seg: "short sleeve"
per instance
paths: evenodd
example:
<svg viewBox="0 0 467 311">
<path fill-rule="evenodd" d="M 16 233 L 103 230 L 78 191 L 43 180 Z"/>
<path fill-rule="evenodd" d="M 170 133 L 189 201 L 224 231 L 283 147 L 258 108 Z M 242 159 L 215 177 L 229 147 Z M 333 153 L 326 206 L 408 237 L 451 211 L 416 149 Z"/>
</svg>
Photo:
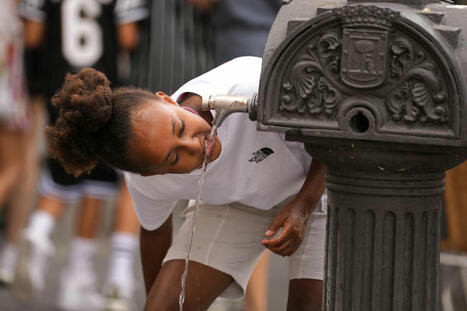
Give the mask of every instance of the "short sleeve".
<svg viewBox="0 0 467 311">
<path fill-rule="evenodd" d="M 149 10 L 146 2 L 147 0 L 117 0 L 115 6 L 115 20 L 118 25 L 137 22 L 143 20 L 149 16 Z"/>
<path fill-rule="evenodd" d="M 19 16 L 32 21 L 40 22 L 44 22 L 46 17 L 46 13 L 47 1 L 45 0 L 21 0 L 18 5 L 18 12 Z"/>
<path fill-rule="evenodd" d="M 285 142 L 286 146 L 297 159 L 303 166 L 306 174 L 308 171 L 308 169 L 311 164 L 312 159 L 311 155 L 307 152 L 305 148 L 305 144 L 300 142 L 286 141 Z M 284 139 L 285 141 L 285 136 Z"/>
<path fill-rule="evenodd" d="M 168 219 L 175 207 L 177 201 L 158 200 L 150 197 L 139 187 L 132 181 L 131 174 L 125 173 L 125 178 L 129 192 L 130 192 L 138 219 L 142 227 L 148 231 L 152 231 L 158 228 Z"/>
</svg>

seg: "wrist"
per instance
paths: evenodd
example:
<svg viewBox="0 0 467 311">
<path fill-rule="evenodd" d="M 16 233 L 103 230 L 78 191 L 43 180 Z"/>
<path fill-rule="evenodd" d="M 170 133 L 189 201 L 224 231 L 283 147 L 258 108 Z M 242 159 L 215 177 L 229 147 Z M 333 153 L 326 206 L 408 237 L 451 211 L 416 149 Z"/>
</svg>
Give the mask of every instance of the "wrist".
<svg viewBox="0 0 467 311">
<path fill-rule="evenodd" d="M 304 210 L 302 211 L 307 214 L 311 214 L 313 212 L 317 205 L 320 199 L 320 196 L 319 196 L 314 193 L 309 193 L 299 196 L 297 196 L 297 202 L 296 206 Z"/>
</svg>

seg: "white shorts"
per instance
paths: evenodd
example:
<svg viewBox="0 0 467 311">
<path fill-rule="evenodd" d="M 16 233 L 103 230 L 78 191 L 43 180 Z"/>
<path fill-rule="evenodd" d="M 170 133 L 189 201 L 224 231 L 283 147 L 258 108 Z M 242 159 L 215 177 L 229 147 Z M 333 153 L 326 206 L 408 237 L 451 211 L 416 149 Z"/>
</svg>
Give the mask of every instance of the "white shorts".
<svg viewBox="0 0 467 311">
<path fill-rule="evenodd" d="M 233 277 L 234 281 L 220 296 L 226 298 L 238 298 L 243 296 L 251 274 L 265 248 L 260 242 L 265 238 L 264 233 L 283 204 L 267 211 L 257 209 L 238 203 L 234 203 L 227 205 L 219 206 L 201 205 L 197 219 L 197 224 L 190 256 L 190 260 L 197 262 L 221 271 Z M 324 269 L 326 213 L 319 205 L 313 213 L 308 226 L 307 233 L 301 245 L 289 259 L 289 279 L 323 279 Z M 185 259 L 191 234 L 193 219 L 194 209 L 190 207 L 183 212 L 184 220 L 165 258 L 164 263 L 171 260 Z"/>
</svg>

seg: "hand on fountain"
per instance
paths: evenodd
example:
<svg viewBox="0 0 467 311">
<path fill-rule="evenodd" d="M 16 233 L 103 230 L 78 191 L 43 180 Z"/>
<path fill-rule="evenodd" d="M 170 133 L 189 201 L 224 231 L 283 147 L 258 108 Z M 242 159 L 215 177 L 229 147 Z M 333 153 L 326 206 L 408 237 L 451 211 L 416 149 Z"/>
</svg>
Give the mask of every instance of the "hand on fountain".
<svg viewBox="0 0 467 311">
<path fill-rule="evenodd" d="M 309 169 L 306 179 L 299 192 L 293 200 L 282 208 L 265 233 L 266 238 L 262 242 L 263 245 L 272 251 L 283 256 L 290 256 L 298 249 L 304 237 L 308 221 L 310 216 L 320 199 L 325 189 L 324 183 L 326 167 L 322 163 L 314 159 Z M 278 232 L 282 227 L 282 231 Z"/>
<path fill-rule="evenodd" d="M 285 206 L 277 215 L 265 233 L 266 238 L 262 242 L 263 245 L 275 253 L 284 256 L 290 256 L 298 249 L 304 237 L 309 217 L 310 217 L 310 212 L 303 200 L 296 199 Z"/>
</svg>

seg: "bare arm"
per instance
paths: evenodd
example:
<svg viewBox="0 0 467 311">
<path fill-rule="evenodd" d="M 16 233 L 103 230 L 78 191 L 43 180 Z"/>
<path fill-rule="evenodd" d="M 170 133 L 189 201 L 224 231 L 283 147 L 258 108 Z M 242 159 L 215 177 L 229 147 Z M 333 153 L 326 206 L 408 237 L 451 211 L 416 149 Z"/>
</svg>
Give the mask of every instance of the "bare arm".
<svg viewBox="0 0 467 311">
<path fill-rule="evenodd" d="M 41 22 L 33 21 L 29 20 L 25 20 L 24 23 L 24 37 L 25 47 L 28 49 L 33 49 L 37 48 L 42 44 L 45 30 L 45 25 Z"/>
<path fill-rule="evenodd" d="M 195 7 L 201 11 L 208 12 L 212 11 L 212 10 L 214 6 L 218 0 L 186 0 L 187 2 L 191 4 Z"/>
<path fill-rule="evenodd" d="M 128 24 L 123 24 L 117 27 L 117 37 L 119 45 L 120 48 L 124 50 L 130 51 L 134 50 L 137 46 L 139 42 L 138 31 L 138 24 L 136 23 L 126 23 Z"/>
<path fill-rule="evenodd" d="M 172 234 L 172 218 L 171 215 L 162 226 L 153 231 L 148 231 L 141 227 L 140 240 L 140 248 L 144 281 L 145 283 L 146 294 L 148 294 L 158 274 L 161 267 L 162 261 L 166 254 L 171 244 Z"/>
</svg>

